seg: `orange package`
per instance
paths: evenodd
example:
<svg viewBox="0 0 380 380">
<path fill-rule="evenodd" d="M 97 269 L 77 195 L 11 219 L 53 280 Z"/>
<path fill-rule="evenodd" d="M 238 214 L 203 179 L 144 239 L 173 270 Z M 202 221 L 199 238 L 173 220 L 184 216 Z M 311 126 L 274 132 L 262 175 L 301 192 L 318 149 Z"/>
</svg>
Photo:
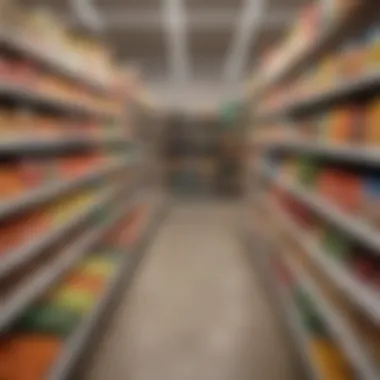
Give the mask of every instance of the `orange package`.
<svg viewBox="0 0 380 380">
<path fill-rule="evenodd" d="M 327 132 L 329 142 L 330 141 L 333 143 L 347 143 L 350 139 L 351 115 L 348 108 L 341 108 L 336 110 L 332 113 L 331 120 L 331 124 Z"/>
<path fill-rule="evenodd" d="M 11 336 L 9 339 L 3 339 L 0 344 L 0 380 L 39 380 L 45 378 L 49 370 L 54 362 L 58 357 L 60 353 L 62 344 L 60 340 L 47 336 L 30 334 Z"/>
<path fill-rule="evenodd" d="M 380 146 L 380 130 L 379 126 L 380 122 L 380 98 L 378 98 L 368 106 L 367 112 L 367 116 L 365 126 L 365 141 L 367 145 L 374 146 Z"/>
<path fill-rule="evenodd" d="M 332 200 L 336 185 L 336 173 L 337 172 L 332 169 L 328 168 L 324 168 L 318 177 L 317 184 L 317 189 L 320 195 L 325 198 L 329 200 Z"/>
<path fill-rule="evenodd" d="M 23 234 L 22 225 L 19 223 L 11 223 L 8 221 L 0 223 L 0 255 L 4 255 L 19 245 Z"/>
<path fill-rule="evenodd" d="M 63 283 L 65 287 L 71 287 L 87 291 L 95 295 L 101 293 L 104 288 L 105 284 L 105 278 L 103 277 L 97 276 L 78 273 L 73 273 L 68 276 Z"/>
<path fill-rule="evenodd" d="M 15 198 L 23 192 L 24 188 L 21 178 L 20 173 L 19 166 L 13 163 L 7 164 L 3 163 L 0 167 L 0 184 L 1 182 L 0 191 L 0 201 L 2 200 Z"/>
</svg>

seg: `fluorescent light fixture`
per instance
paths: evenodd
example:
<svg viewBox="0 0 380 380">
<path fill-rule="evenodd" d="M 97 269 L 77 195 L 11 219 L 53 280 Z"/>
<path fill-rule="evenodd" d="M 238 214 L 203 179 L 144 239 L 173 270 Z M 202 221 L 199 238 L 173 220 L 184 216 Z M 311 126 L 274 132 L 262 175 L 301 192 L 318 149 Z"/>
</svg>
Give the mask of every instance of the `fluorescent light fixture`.
<svg viewBox="0 0 380 380">
<path fill-rule="evenodd" d="M 169 47 L 169 59 L 171 67 L 171 72 L 174 80 L 178 82 L 183 82 L 189 77 L 189 61 L 187 49 L 186 17 L 183 2 L 183 0 L 166 0 L 164 3 L 164 14 L 167 27 L 167 39 Z"/>
<path fill-rule="evenodd" d="M 258 35 L 262 23 L 262 19 L 264 12 L 264 0 L 246 0 L 242 10 L 240 21 L 235 32 L 232 44 L 229 51 L 224 70 L 225 78 L 230 81 L 238 81 L 244 70 L 248 57 L 249 49 L 254 38 Z"/>
<path fill-rule="evenodd" d="M 72 7 L 74 11 L 78 17 L 81 22 L 86 26 L 97 31 L 103 30 L 105 25 L 103 21 L 100 17 L 99 14 L 90 0 L 72 0 Z"/>
</svg>

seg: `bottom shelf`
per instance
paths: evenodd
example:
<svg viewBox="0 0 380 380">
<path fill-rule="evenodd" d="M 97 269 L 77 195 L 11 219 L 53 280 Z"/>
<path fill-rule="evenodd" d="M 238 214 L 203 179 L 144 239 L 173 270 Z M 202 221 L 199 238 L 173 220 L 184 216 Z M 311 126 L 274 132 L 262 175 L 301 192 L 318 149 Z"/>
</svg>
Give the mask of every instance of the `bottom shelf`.
<svg viewBox="0 0 380 380">
<path fill-rule="evenodd" d="M 258 244 L 258 240 L 254 240 L 248 231 L 245 238 L 248 244 L 248 250 L 253 258 L 258 268 L 262 278 L 274 302 L 283 315 L 289 332 L 294 340 L 297 352 L 302 360 L 303 367 L 308 378 L 314 380 L 321 379 L 318 369 L 308 355 L 308 345 L 311 338 L 308 332 L 303 327 L 296 309 L 290 297 L 277 281 L 270 265 L 267 252 L 268 248 L 265 242 Z"/>
<path fill-rule="evenodd" d="M 67 274 L 60 284 L 50 290 L 24 314 L 11 330 L 0 340 L 0 379 L 5 380 L 24 380 L 27 374 L 29 379 L 37 380 L 48 379 L 71 379 L 80 361 L 93 340 L 101 322 L 110 312 L 113 301 L 116 301 L 120 291 L 126 287 L 142 257 L 146 247 L 162 219 L 166 208 L 164 202 L 157 203 L 145 198 L 137 203 L 135 208 L 131 210 L 122 223 L 109 233 L 98 247 Z"/>
</svg>

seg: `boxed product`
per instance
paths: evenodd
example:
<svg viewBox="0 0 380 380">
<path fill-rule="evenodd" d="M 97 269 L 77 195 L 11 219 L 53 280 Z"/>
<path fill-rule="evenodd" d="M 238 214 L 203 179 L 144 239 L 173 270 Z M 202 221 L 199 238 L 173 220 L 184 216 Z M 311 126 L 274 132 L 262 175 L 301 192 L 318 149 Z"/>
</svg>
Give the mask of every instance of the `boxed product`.
<svg viewBox="0 0 380 380">
<path fill-rule="evenodd" d="M 2 162 L 0 165 L 0 184 L 1 182 L 0 191 L 0 202 L 16 198 L 21 195 L 24 191 L 25 187 L 22 181 L 21 177 L 18 163 L 14 161 L 8 162 Z"/>
<path fill-rule="evenodd" d="M 371 175 L 363 178 L 362 185 L 362 192 L 361 196 L 362 202 L 362 209 L 363 217 L 372 225 L 376 227 L 380 228 L 380 176 L 376 175 Z"/>
<path fill-rule="evenodd" d="M 353 379 L 352 375 L 352 371 L 348 361 L 330 338 L 318 337 L 313 337 L 309 343 L 309 354 L 318 369 L 321 379 L 342 380 L 346 380 Z"/>
<path fill-rule="evenodd" d="M 380 98 L 376 98 L 376 99 L 372 101 L 369 105 L 367 109 L 365 127 L 365 133 L 364 140 L 367 145 L 372 146 L 376 146 L 380 145 L 380 126 L 379 128 L 380 122 Z"/>
<path fill-rule="evenodd" d="M 74 272 L 69 274 L 64 280 L 65 286 L 81 290 L 87 291 L 94 294 L 100 294 L 105 287 L 106 283 L 106 278 L 102 276 L 91 275 L 74 270 Z"/>
<path fill-rule="evenodd" d="M 94 294 L 91 292 L 62 284 L 52 293 L 50 302 L 52 306 L 65 309 L 77 314 L 82 315 L 86 314 L 91 311 L 94 306 L 95 306 L 99 296 L 98 294 Z"/>
<path fill-rule="evenodd" d="M 370 72 L 373 71 L 378 70 L 380 63 L 380 24 L 378 22 L 369 29 L 367 39 L 368 43 L 366 59 L 367 70 Z"/>
<path fill-rule="evenodd" d="M 299 159 L 298 164 L 298 179 L 300 183 L 301 184 L 307 188 L 314 187 L 317 179 L 320 175 L 320 171 L 319 167 L 317 163 L 314 159 L 307 157 L 303 157 Z"/>
<path fill-rule="evenodd" d="M 327 227 L 324 235 L 322 238 L 322 245 L 326 253 L 327 254 L 332 257 L 336 260 L 345 265 L 349 265 L 351 258 L 351 248 L 352 244 L 349 236 L 346 234 L 332 227 Z"/>
<path fill-rule="evenodd" d="M 116 268 L 117 263 L 110 259 L 110 258 L 98 256 L 94 255 L 96 256 L 91 256 L 86 258 L 81 264 L 81 265 L 77 267 L 78 271 L 79 271 L 87 275 L 94 276 L 99 276 L 108 278 L 112 276 Z"/>
<path fill-rule="evenodd" d="M 44 379 L 47 375 L 48 371 L 59 356 L 62 348 L 62 343 L 60 339 L 54 337 L 37 334 L 22 333 L 18 334 L 16 333 L 9 337 L 4 337 L 0 344 L 0 379 L 5 380 L 39 380 Z"/>
<path fill-rule="evenodd" d="M 78 324 L 80 320 L 80 314 L 68 308 L 63 307 L 59 305 L 55 305 L 48 302 L 42 302 L 33 306 L 23 314 L 23 315 L 14 327 L 14 331 L 21 332 L 36 333 L 40 333 L 42 334 L 66 337 L 70 335 Z"/>
</svg>

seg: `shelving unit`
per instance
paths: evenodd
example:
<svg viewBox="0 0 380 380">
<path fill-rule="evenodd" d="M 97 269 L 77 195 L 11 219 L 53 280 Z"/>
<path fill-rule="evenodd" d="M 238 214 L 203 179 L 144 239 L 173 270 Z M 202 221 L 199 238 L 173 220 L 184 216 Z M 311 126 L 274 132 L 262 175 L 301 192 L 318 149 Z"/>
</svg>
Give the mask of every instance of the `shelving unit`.
<svg viewBox="0 0 380 380">
<path fill-rule="evenodd" d="M 54 263 L 34 274 L 30 275 L 25 284 L 21 284 L 16 290 L 10 300 L 6 300 L 0 320 L 0 327 L 2 331 L 20 315 L 28 306 L 40 296 L 64 274 L 68 270 L 77 262 L 83 258 L 91 249 L 96 243 L 100 241 L 111 228 L 121 220 L 129 210 L 129 204 L 126 209 L 122 208 L 106 225 L 94 226 L 79 239 L 71 245 L 62 253 L 62 257 Z"/>
<path fill-rule="evenodd" d="M 332 203 L 321 198 L 321 197 L 307 189 L 304 189 L 300 186 L 288 184 L 285 180 L 275 179 L 276 183 L 283 189 L 287 191 L 298 200 L 318 214 L 349 234 L 359 241 L 375 250 L 376 254 L 380 248 L 380 240 L 376 230 L 363 221 L 340 210 Z M 273 175 L 269 177 L 273 179 Z"/>
<path fill-rule="evenodd" d="M 54 242 L 59 240 L 77 228 L 87 220 L 105 204 L 107 204 L 116 196 L 115 192 L 107 192 L 104 197 L 102 193 L 87 210 L 77 215 L 61 226 L 59 226 L 47 234 L 23 245 L 14 252 L 9 252 L 1 262 L 0 271 L 0 278 L 6 277 L 8 275 L 36 257 L 46 248 L 54 244 Z"/>
<path fill-rule="evenodd" d="M 92 334 L 95 333 L 98 323 L 107 312 L 108 307 L 112 303 L 112 299 L 120 292 L 120 287 L 133 276 L 134 269 L 141 260 L 145 250 L 165 214 L 165 206 L 163 202 L 162 205 L 154 206 L 140 236 L 133 246 L 128 248 L 128 253 L 123 260 L 117 272 L 109 282 L 101 298 L 91 314 L 82 323 L 69 339 L 59 360 L 53 368 L 47 378 L 50 380 L 60 380 L 69 379 L 80 359 L 91 341 Z"/>
<path fill-rule="evenodd" d="M 359 13 L 366 11 L 366 6 L 368 6 L 368 2 L 358 2 L 344 8 L 339 14 L 333 15 L 330 20 L 325 20 L 325 22 L 313 37 L 311 41 L 306 39 L 300 44 L 296 46 L 293 51 L 283 52 L 280 58 L 273 60 L 270 65 L 263 66 L 258 68 L 259 75 L 254 75 L 255 81 L 248 86 L 247 97 L 249 101 L 260 98 L 274 87 L 292 77 L 303 68 L 308 66 L 318 58 L 324 55 L 331 50 L 331 46 L 335 44 L 352 26 L 352 22 Z"/>
<path fill-rule="evenodd" d="M 143 103 L 128 81 L 128 77 L 111 61 L 110 56 L 102 46 L 90 40 L 93 55 L 78 58 L 76 65 L 70 54 L 85 53 L 81 44 L 68 48 L 68 34 L 61 42 L 65 48 L 60 56 L 46 47 L 43 40 L 39 45 L 27 34 L 14 29 L 11 21 L 7 28 L 0 32 L 0 62 L 11 71 L 14 57 L 29 69 L 7 76 L 0 72 L 0 179 L 2 185 L 0 192 L 0 377 L 5 380 L 24 380 L 12 363 L 18 349 L 12 346 L 13 357 L 7 357 L 9 344 L 17 345 L 20 340 L 48 339 L 61 347 L 56 355 L 48 360 L 47 351 L 40 355 L 46 362 L 36 365 L 26 350 L 17 362 L 34 379 L 69 379 L 115 296 L 126 286 L 142 256 L 146 245 L 158 226 L 166 208 L 164 197 L 154 198 L 147 196 L 150 185 L 146 179 L 152 158 L 147 156 L 146 147 L 138 138 L 143 117 L 133 118 L 134 113 L 149 115 L 151 126 L 155 126 L 155 111 Z M 67 335 L 62 335 L 57 324 L 65 314 L 75 317 L 75 324 Z M 90 57 L 101 56 L 106 62 L 104 76 L 99 68 L 95 76 Z M 70 290 L 82 295 L 81 303 L 65 295 Z M 43 319 L 52 310 L 60 310 L 52 319 Z M 29 317 L 38 312 L 45 324 L 42 328 L 40 318 Z M 44 369 L 37 373 L 33 372 L 37 367 Z M 39 33 L 42 39 L 50 37 Z M 158 183 L 154 190 L 159 193 Z"/>
<path fill-rule="evenodd" d="M 281 304 L 290 332 L 298 343 L 310 379 L 329 380 L 326 372 L 313 365 L 313 353 L 307 349 L 308 337 L 303 332 L 302 319 L 292 317 L 294 307 L 269 257 L 274 256 L 285 268 L 292 280 L 292 289 L 302 289 L 316 309 L 328 331 L 331 344 L 336 346 L 351 368 L 351 377 L 341 374 L 342 378 L 378 379 L 380 363 L 375 351 L 380 345 L 380 297 L 375 271 L 380 250 L 376 203 L 380 198 L 375 184 L 380 177 L 380 156 L 379 143 L 376 137 L 376 104 L 380 90 L 379 62 L 375 60 L 375 51 L 379 51 L 379 40 L 361 40 L 362 46 L 356 45 L 362 61 L 354 61 L 353 55 L 345 57 L 343 47 L 370 28 L 378 28 L 379 10 L 372 2 L 360 2 L 360 8 L 348 6 L 339 17 L 323 22 L 312 40 L 282 63 L 276 62 L 278 71 L 263 75 L 273 67 L 268 62 L 258 73 L 255 89 L 251 88 L 249 100 L 252 109 L 250 123 L 252 136 L 250 143 L 252 155 L 249 159 L 248 207 L 253 209 L 263 231 L 250 237 L 256 242 L 251 244 L 250 251 L 267 263 L 268 268 L 258 265 L 277 295 L 274 302 Z M 359 64 L 351 71 L 338 70 L 351 62 Z M 278 229 L 281 234 L 268 234 L 273 228 Z M 258 239 L 265 248 L 258 248 Z"/>
<path fill-rule="evenodd" d="M 247 231 L 243 238 L 251 255 L 261 274 L 262 279 L 266 286 L 273 301 L 279 308 L 291 333 L 293 339 L 298 353 L 302 361 L 305 372 L 310 379 L 316 380 L 320 378 L 319 369 L 310 359 L 307 354 L 308 350 L 308 342 L 310 338 L 309 334 L 303 327 L 292 300 L 277 280 L 273 272 L 268 259 L 270 256 L 270 248 L 267 242 L 262 239 L 262 234 L 258 235 L 251 231 Z M 259 247 L 256 242 L 260 241 Z"/>
<path fill-rule="evenodd" d="M 380 297 L 376 290 L 354 278 L 352 276 L 346 268 L 339 266 L 334 260 L 327 258 L 322 249 L 311 235 L 306 232 L 301 230 L 291 218 L 282 211 L 279 206 L 273 204 L 268 200 L 263 201 L 269 203 L 268 210 L 273 216 L 279 220 L 282 225 L 297 242 L 304 247 L 305 251 L 310 257 L 312 261 L 319 265 L 322 271 L 329 276 L 331 280 L 343 291 L 347 294 L 348 297 L 361 308 L 373 319 L 375 323 L 379 323 L 380 319 Z"/>
<path fill-rule="evenodd" d="M 23 212 L 31 208 L 41 206 L 41 205 L 50 201 L 55 198 L 68 193 L 81 187 L 88 186 L 99 180 L 104 179 L 126 166 L 128 167 L 131 164 L 127 162 L 119 162 L 115 163 L 112 163 L 104 168 L 98 169 L 94 172 L 74 180 L 70 181 L 56 181 L 59 183 L 55 183 L 34 191 L 13 201 L 9 201 L 0 203 L 0 220 L 3 220 L 15 214 Z"/>
<path fill-rule="evenodd" d="M 350 327 L 344 323 L 344 319 L 334 307 L 327 302 L 322 294 L 318 290 L 318 286 L 306 275 L 299 268 L 296 264 L 289 259 L 289 255 L 287 255 L 287 263 L 291 270 L 312 297 L 315 300 L 337 341 L 347 355 L 353 365 L 357 370 L 359 378 L 374 380 L 380 376 L 377 367 L 371 362 L 365 348 L 360 342 L 360 338 L 354 334 Z"/>
</svg>

